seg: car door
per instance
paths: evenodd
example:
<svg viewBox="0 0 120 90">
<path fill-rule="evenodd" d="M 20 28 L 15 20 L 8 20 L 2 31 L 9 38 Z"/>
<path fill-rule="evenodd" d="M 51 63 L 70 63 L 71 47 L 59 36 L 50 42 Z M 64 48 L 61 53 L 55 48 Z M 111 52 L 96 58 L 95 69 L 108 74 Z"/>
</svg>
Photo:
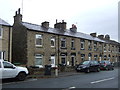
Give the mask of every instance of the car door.
<svg viewBox="0 0 120 90">
<path fill-rule="evenodd" d="M 0 61 L 0 80 L 2 77 L 2 66 Z"/>
<path fill-rule="evenodd" d="M 90 63 L 90 71 L 93 71 L 94 69 L 94 62 L 92 60 Z"/>
<path fill-rule="evenodd" d="M 99 65 L 98 61 L 94 61 L 94 71 L 97 71 L 99 67 Z"/>
<path fill-rule="evenodd" d="M 15 66 L 8 62 L 4 61 L 3 64 L 3 68 L 2 72 L 3 74 L 3 78 L 12 78 L 16 76 L 17 71 Z"/>
</svg>

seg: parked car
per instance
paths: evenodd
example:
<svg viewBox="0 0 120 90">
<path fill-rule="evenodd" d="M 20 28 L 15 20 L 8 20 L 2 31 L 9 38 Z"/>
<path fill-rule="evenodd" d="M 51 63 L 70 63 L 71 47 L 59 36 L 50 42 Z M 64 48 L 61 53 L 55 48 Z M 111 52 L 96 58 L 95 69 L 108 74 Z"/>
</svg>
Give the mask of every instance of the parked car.
<svg viewBox="0 0 120 90">
<path fill-rule="evenodd" d="M 0 79 L 12 78 L 16 78 L 21 81 L 24 80 L 25 80 L 25 79 L 28 74 L 28 69 L 26 67 L 22 67 L 16 66 L 9 62 L 8 61 L 0 60 L 0 73 L 2 73 L 0 77 Z"/>
<path fill-rule="evenodd" d="M 100 61 L 100 69 L 103 70 L 114 70 L 114 66 L 113 63 L 107 60 L 104 60 Z"/>
<path fill-rule="evenodd" d="M 100 70 L 100 66 L 98 62 L 99 61 L 92 60 L 89 60 L 85 61 L 81 63 L 78 65 L 77 64 L 76 71 L 79 72 L 79 71 L 88 73 L 92 71 L 96 71 L 99 72 Z"/>
</svg>

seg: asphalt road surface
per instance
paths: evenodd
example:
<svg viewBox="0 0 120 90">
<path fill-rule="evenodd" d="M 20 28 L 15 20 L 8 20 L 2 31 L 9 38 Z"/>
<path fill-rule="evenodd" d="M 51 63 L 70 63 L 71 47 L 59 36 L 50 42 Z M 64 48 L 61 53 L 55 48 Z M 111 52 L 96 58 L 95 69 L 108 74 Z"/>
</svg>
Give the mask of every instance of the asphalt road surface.
<svg viewBox="0 0 120 90">
<path fill-rule="evenodd" d="M 33 79 L 29 79 L 24 81 L 18 82 L 12 82 L 4 83 L 2 84 L 2 88 L 62 88 L 66 89 L 70 90 L 68 89 L 81 88 L 118 88 L 118 70 L 116 67 L 115 70 L 105 71 L 96 72 L 86 73 L 80 73 L 76 75 L 61 77 L 55 78 Z"/>
</svg>

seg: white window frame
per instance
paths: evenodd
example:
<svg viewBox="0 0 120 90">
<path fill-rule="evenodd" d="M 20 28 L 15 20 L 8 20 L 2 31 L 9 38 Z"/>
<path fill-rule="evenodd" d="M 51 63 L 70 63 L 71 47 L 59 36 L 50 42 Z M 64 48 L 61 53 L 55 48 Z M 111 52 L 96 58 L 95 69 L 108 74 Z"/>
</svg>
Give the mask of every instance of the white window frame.
<svg viewBox="0 0 120 90">
<path fill-rule="evenodd" d="M 75 40 L 72 39 L 71 44 L 71 48 L 75 48 Z"/>
<path fill-rule="evenodd" d="M 35 54 L 35 66 L 42 67 L 43 67 L 43 59 L 43 55 L 41 54 Z M 40 64 L 36 64 L 36 59 L 41 59 L 42 61 L 41 60 L 42 63 Z"/>
<path fill-rule="evenodd" d="M 53 40 L 54 44 L 53 46 L 52 43 L 51 43 L 51 47 L 55 47 L 55 37 L 51 37 L 51 42 L 52 42 Z"/>
<path fill-rule="evenodd" d="M 85 48 L 85 41 L 83 39 L 81 42 L 81 50 L 84 50 Z M 83 48 L 82 46 L 83 44 Z"/>
<path fill-rule="evenodd" d="M 1 31 L 0 38 L 4 37 L 3 36 L 3 29 L 4 28 L 0 27 L 0 33 Z"/>
<path fill-rule="evenodd" d="M 81 60 L 84 61 L 85 59 L 85 54 L 81 54 Z"/>
<path fill-rule="evenodd" d="M 66 48 L 66 38 L 61 38 L 61 48 Z M 62 45 L 62 41 L 63 41 L 65 45 L 63 47 Z"/>
<path fill-rule="evenodd" d="M 43 35 L 39 34 L 36 34 L 35 37 L 35 45 L 38 47 L 42 47 L 43 45 Z M 37 45 L 37 38 L 41 39 L 41 45 Z"/>
</svg>

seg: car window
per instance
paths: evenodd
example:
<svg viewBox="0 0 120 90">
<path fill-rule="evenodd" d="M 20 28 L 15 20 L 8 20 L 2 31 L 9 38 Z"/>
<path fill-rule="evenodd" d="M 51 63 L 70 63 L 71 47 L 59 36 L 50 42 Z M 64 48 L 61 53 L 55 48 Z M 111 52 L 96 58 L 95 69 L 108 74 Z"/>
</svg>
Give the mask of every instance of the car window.
<svg viewBox="0 0 120 90">
<path fill-rule="evenodd" d="M 1 61 L 0 63 L 0 69 L 1 67 Z"/>
<path fill-rule="evenodd" d="M 3 62 L 4 69 L 5 68 L 12 68 L 13 66 L 13 65 L 7 62 Z"/>
<path fill-rule="evenodd" d="M 85 61 L 81 64 L 85 65 L 89 64 L 89 61 Z"/>
<path fill-rule="evenodd" d="M 91 61 L 91 65 L 94 65 L 95 64 L 94 61 Z"/>
<path fill-rule="evenodd" d="M 99 62 L 102 64 L 106 62 L 104 61 Z"/>
<path fill-rule="evenodd" d="M 94 61 L 95 65 L 97 65 L 99 63 L 96 61 Z"/>
</svg>

